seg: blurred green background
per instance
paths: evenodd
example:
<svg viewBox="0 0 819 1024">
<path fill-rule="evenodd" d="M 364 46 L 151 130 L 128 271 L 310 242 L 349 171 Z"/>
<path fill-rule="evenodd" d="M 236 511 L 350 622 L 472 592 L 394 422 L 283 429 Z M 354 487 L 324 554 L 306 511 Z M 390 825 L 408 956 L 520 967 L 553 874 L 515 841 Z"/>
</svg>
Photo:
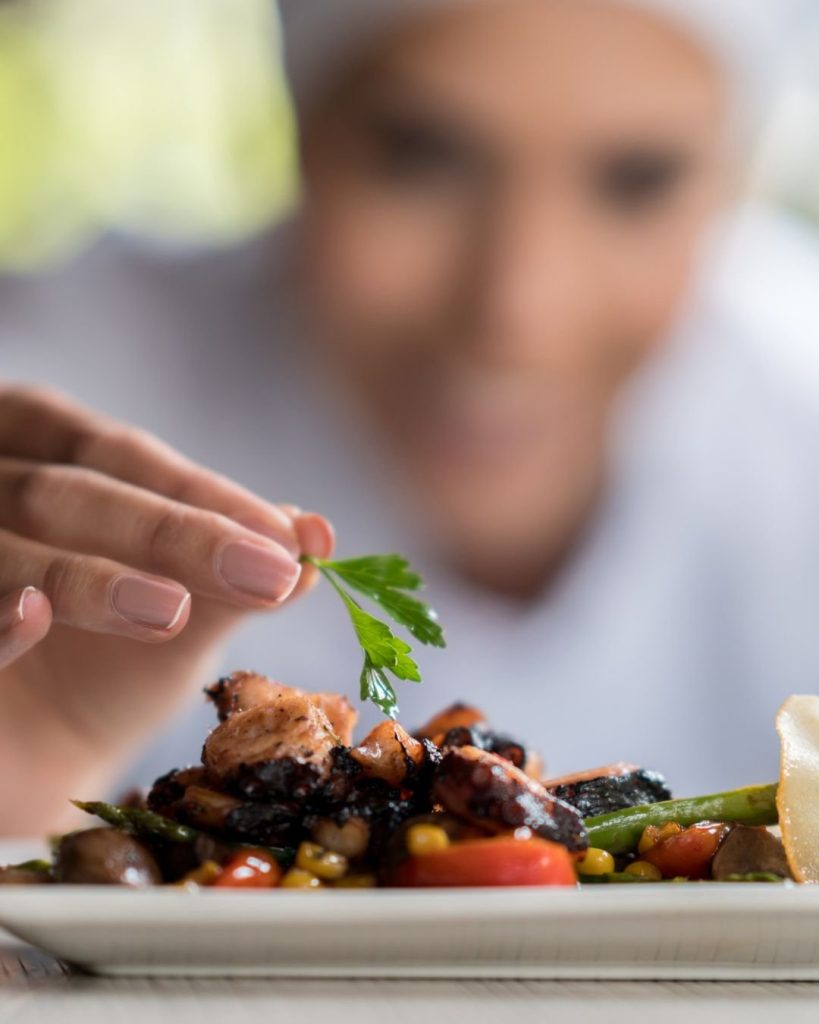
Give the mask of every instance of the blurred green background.
<svg viewBox="0 0 819 1024">
<path fill-rule="evenodd" d="M 280 68 L 278 27 L 273 3 L 265 0 L 0 0 L 0 269 L 26 271 L 68 257 L 104 230 L 128 232 L 155 243 L 189 246 L 227 244 L 265 227 L 291 205 L 297 190 L 293 121 Z M 819 220 L 819 41 L 813 39 L 775 110 L 757 160 L 752 183 L 755 191 Z"/>
<path fill-rule="evenodd" d="M 278 29 L 273 5 L 267 0 L 17 0 L 0 6 L 0 266 L 25 270 L 67 256 L 105 227 L 134 232 L 159 241 L 191 245 L 229 242 L 265 225 L 293 200 L 296 179 L 293 124 L 278 58 Z"/>
</svg>

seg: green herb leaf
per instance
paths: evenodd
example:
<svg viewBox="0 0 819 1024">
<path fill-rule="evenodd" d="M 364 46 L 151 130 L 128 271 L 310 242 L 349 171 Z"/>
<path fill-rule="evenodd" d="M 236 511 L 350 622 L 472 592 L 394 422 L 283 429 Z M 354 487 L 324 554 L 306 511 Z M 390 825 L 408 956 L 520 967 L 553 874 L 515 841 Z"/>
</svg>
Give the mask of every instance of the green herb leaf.
<svg viewBox="0 0 819 1024">
<path fill-rule="evenodd" d="M 366 653 L 360 679 L 360 697 L 362 701 L 371 700 L 387 717 L 395 717 L 398 709 L 396 693 L 387 675 L 379 668 L 374 665 Z"/>
<path fill-rule="evenodd" d="M 421 577 L 411 569 L 406 559 L 399 555 L 385 555 L 322 563 L 323 565 L 352 588 L 378 604 L 388 613 L 393 620 L 406 627 L 413 636 L 424 644 L 445 648 L 444 634 L 435 611 L 419 600 L 401 591 L 412 591 L 420 589 L 423 585 Z"/>
<path fill-rule="evenodd" d="M 351 586 L 356 589 L 386 587 L 414 591 L 422 588 L 423 582 L 419 574 L 412 570 L 407 559 L 397 554 L 387 554 L 334 561 L 326 563 Z"/>
<path fill-rule="evenodd" d="M 409 655 L 411 646 L 396 636 L 388 625 L 364 610 L 345 592 L 341 590 L 341 596 L 348 609 L 359 643 L 375 669 L 388 668 L 400 679 L 420 682 L 421 678 L 417 665 Z"/>
<path fill-rule="evenodd" d="M 412 657 L 410 645 L 395 635 L 389 626 L 365 610 L 349 591 L 353 590 L 375 602 L 396 622 L 405 627 L 420 643 L 440 647 L 445 647 L 444 635 L 434 610 L 406 592 L 421 589 L 423 582 L 404 557 L 396 554 L 389 554 L 334 561 L 305 556 L 302 560 L 317 567 L 341 597 L 350 616 L 364 659 L 360 680 L 361 700 L 369 700 L 390 717 L 396 717 L 398 712 L 397 698 L 387 672 L 399 679 L 420 682 L 421 678 L 418 666 Z"/>
</svg>

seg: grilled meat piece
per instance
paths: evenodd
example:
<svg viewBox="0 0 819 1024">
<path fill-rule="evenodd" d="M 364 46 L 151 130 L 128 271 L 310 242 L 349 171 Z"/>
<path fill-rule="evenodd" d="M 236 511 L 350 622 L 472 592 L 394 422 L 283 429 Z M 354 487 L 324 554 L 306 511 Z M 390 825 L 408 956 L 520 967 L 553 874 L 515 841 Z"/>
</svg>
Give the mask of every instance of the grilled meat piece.
<svg viewBox="0 0 819 1024">
<path fill-rule="evenodd" d="M 219 678 L 217 682 L 205 688 L 204 692 L 216 706 L 219 722 L 224 721 L 233 714 L 261 704 L 271 702 L 285 689 L 289 688 L 261 674 L 244 670 L 237 670 L 227 676 Z"/>
<path fill-rule="evenodd" d="M 289 801 L 304 805 L 322 798 L 327 780 L 327 768 L 295 758 L 286 757 L 241 765 L 229 784 L 231 792 L 245 800 L 257 803 L 279 803 Z"/>
<path fill-rule="evenodd" d="M 309 693 L 280 683 L 260 674 L 244 671 L 237 671 L 228 676 L 223 677 L 204 691 L 216 706 L 220 723 L 234 714 L 261 705 L 275 702 L 285 694 L 295 694 L 307 698 L 326 715 L 340 744 L 349 746 L 352 742 L 353 731 L 358 719 L 358 713 L 345 696 L 334 693 Z"/>
<path fill-rule="evenodd" d="M 229 839 L 259 845 L 279 847 L 296 847 L 304 834 L 304 808 L 295 802 L 265 803 L 244 802 L 230 812 L 226 817 L 224 836 Z"/>
<path fill-rule="evenodd" d="M 664 801 L 672 797 L 663 775 L 628 763 L 619 763 L 571 776 L 544 781 L 543 786 L 550 793 L 576 808 L 585 819 L 627 808 Z"/>
<path fill-rule="evenodd" d="M 185 795 L 185 790 L 190 786 L 200 786 L 205 785 L 206 781 L 205 769 L 200 765 L 188 768 L 176 768 L 160 776 L 149 790 L 146 800 L 148 810 L 163 815 L 167 818 L 176 818 L 176 809 L 180 801 Z"/>
<path fill-rule="evenodd" d="M 534 779 L 540 779 L 542 768 L 540 757 L 528 750 L 518 741 L 480 725 L 475 725 L 471 727 L 456 726 L 446 733 L 440 743 L 441 749 L 456 747 L 471 746 L 494 753 L 508 761 Z"/>
<path fill-rule="evenodd" d="M 350 750 L 350 756 L 361 768 L 366 777 L 379 778 L 397 788 L 418 774 L 425 761 L 426 749 L 423 743 L 409 735 L 397 722 L 386 720 L 375 726 L 360 745 Z"/>
<path fill-rule="evenodd" d="M 387 834 L 408 818 L 432 809 L 431 781 L 440 759 L 440 751 L 427 741 L 422 741 L 424 756 L 421 763 L 412 762 L 414 774 L 403 779 L 398 787 L 383 778 L 367 774 L 352 751 L 339 748 L 333 753 L 333 764 L 323 790 L 322 797 L 311 805 L 317 809 L 317 815 L 340 825 L 354 818 L 359 818 L 370 826 L 372 847 L 376 849 L 380 847 Z"/>
<path fill-rule="evenodd" d="M 778 875 L 783 878 L 790 878 L 791 874 L 781 840 L 763 827 L 751 827 L 740 825 L 734 825 L 722 841 L 712 862 L 711 871 L 714 880 L 723 881 L 734 875 L 740 876 L 759 873 Z"/>
<path fill-rule="evenodd" d="M 446 752 L 437 771 L 433 787 L 433 798 L 453 815 L 494 833 L 509 832 L 526 826 L 539 836 L 564 844 L 569 850 L 580 851 L 588 846 L 587 834 L 580 815 L 574 808 L 554 796 L 508 761 L 493 753 L 466 746 Z"/>
<path fill-rule="evenodd" d="M 460 728 L 471 728 L 475 726 L 486 728 L 486 720 L 484 714 L 478 709 L 461 702 L 457 702 L 435 716 L 413 735 L 420 739 L 427 738 L 441 747 L 444 736 L 453 729 Z"/>
<path fill-rule="evenodd" d="M 330 753 L 339 743 L 325 714 L 307 696 L 288 689 L 280 693 L 273 701 L 233 713 L 213 731 L 205 742 L 202 758 L 210 778 L 220 784 L 236 775 L 242 766 L 286 758 L 315 765 L 321 770 L 329 767 Z"/>
<path fill-rule="evenodd" d="M 206 787 L 193 785 L 187 788 L 182 798 L 174 808 L 174 817 L 179 821 L 199 829 L 220 831 L 225 828 L 227 816 L 242 802 L 232 796 Z"/>
<path fill-rule="evenodd" d="M 353 743 L 353 733 L 359 717 L 358 711 L 354 708 L 346 696 L 330 692 L 308 693 L 308 698 L 327 716 L 340 745 L 349 746 Z"/>
<path fill-rule="evenodd" d="M 242 802 L 226 814 L 222 834 L 227 838 L 270 845 L 294 846 L 316 829 L 343 831 L 350 822 L 363 827 L 364 844 L 378 850 L 388 833 L 409 817 L 431 809 L 430 778 L 441 755 L 425 740 L 421 745 L 424 757 L 421 763 L 412 762 L 415 775 L 398 786 L 368 771 L 347 748 L 335 747 L 330 753 L 329 768 L 287 757 L 241 766 L 226 784 L 231 794 Z"/>
</svg>

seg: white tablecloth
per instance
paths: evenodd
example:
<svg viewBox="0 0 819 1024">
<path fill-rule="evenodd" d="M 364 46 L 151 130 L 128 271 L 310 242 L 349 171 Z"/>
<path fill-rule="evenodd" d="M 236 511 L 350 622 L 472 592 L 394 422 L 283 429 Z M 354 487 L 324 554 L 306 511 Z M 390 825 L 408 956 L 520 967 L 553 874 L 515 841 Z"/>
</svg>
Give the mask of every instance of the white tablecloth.
<svg viewBox="0 0 819 1024">
<path fill-rule="evenodd" d="M 300 1024 L 366 1024 L 377 1019 L 392 1024 L 446 1023 L 456 1018 L 470 1024 L 544 1024 L 549 1021 L 583 1024 L 588 1021 L 622 1024 L 656 1020 L 668 1024 L 718 1021 L 722 1024 L 732 1021 L 798 1024 L 819 1020 L 819 984 L 805 983 L 422 981 L 315 980 L 145 979 L 114 980 L 74 975 L 48 955 L 17 944 L 0 933 L 0 1024 L 212 1024 L 234 1021 L 291 1021 Z"/>
</svg>

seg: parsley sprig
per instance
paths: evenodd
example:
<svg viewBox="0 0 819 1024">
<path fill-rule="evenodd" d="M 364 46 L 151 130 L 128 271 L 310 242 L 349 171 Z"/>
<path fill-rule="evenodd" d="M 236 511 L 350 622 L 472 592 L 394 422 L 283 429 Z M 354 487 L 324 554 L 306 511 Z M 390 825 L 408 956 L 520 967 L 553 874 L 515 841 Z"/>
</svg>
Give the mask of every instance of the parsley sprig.
<svg viewBox="0 0 819 1024">
<path fill-rule="evenodd" d="M 315 566 L 340 596 L 348 612 L 364 656 L 360 680 L 360 696 L 363 701 L 370 700 L 388 716 L 395 719 L 398 713 L 397 697 L 390 675 L 400 680 L 421 683 L 421 675 L 409 644 L 396 635 L 388 625 L 364 609 L 350 591 L 355 591 L 379 605 L 395 622 L 406 628 L 413 637 L 423 644 L 442 648 L 446 646 L 443 631 L 434 610 L 411 594 L 423 587 L 423 581 L 402 555 L 388 554 L 362 557 L 337 561 L 304 556 L 302 560 Z"/>
</svg>

